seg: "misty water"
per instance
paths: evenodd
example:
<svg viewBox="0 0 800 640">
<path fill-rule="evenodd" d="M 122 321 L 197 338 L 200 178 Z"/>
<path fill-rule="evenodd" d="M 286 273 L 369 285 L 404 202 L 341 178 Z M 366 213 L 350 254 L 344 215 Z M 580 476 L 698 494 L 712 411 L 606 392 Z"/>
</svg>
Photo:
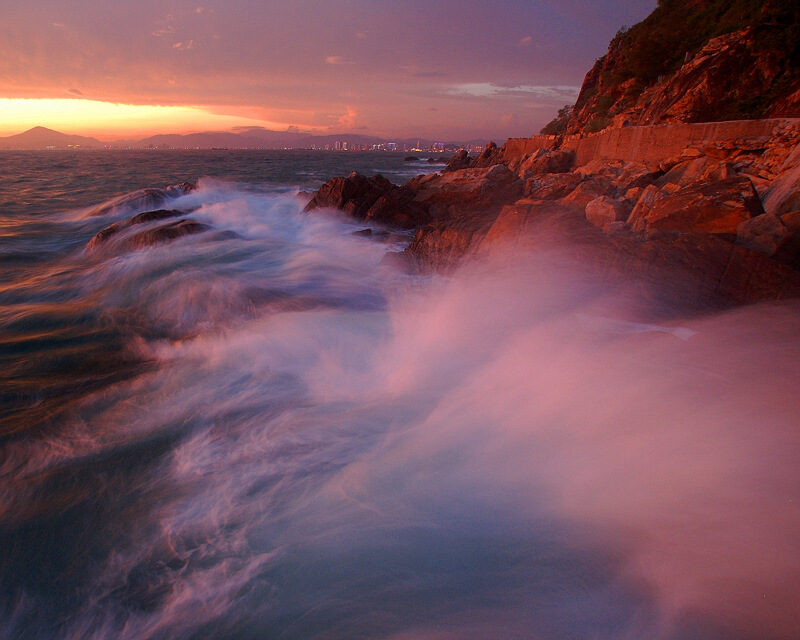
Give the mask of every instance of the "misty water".
<svg viewBox="0 0 800 640">
<path fill-rule="evenodd" d="M 386 252 L 402 250 L 409 237 L 359 237 L 363 225 L 331 212 L 302 213 L 302 194 L 334 175 L 381 172 L 396 183 L 432 169 L 425 162 L 403 163 L 403 153 L 199 152 L 0 153 L 0 639 L 133 638 L 638 639 L 797 638 L 800 630 L 800 304 L 765 304 L 699 316 L 646 306 L 627 291 L 599 282 L 566 245 L 536 254 L 494 252 L 494 259 L 468 262 L 452 274 L 408 275 L 384 262 Z M 199 189 L 164 203 L 212 230 L 135 251 L 121 239 L 87 250 L 94 233 L 146 209 L 107 203 L 135 190 L 199 179 Z"/>
</svg>

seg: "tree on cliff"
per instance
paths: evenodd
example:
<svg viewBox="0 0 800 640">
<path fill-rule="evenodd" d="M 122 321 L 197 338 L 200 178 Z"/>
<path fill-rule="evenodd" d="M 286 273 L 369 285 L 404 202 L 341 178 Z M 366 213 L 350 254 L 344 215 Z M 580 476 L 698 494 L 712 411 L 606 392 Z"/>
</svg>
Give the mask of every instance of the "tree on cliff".
<svg viewBox="0 0 800 640">
<path fill-rule="evenodd" d="M 540 133 L 546 135 L 562 135 L 566 133 L 568 123 L 572 115 L 573 109 L 573 105 L 565 105 L 564 107 L 558 110 L 558 115 L 541 129 Z"/>
</svg>

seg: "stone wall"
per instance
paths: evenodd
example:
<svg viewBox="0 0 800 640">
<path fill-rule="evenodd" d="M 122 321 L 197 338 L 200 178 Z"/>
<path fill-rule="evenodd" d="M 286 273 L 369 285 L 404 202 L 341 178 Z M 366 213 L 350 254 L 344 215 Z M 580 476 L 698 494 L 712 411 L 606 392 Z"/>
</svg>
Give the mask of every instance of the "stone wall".
<svg viewBox="0 0 800 640">
<path fill-rule="evenodd" d="M 598 133 L 585 136 L 576 135 L 561 137 L 561 148 L 576 151 L 576 165 L 581 166 L 596 158 L 620 159 L 630 162 L 658 162 L 681 154 L 686 148 L 700 144 L 730 140 L 760 138 L 769 139 L 778 125 L 785 123 L 800 125 L 800 119 L 767 119 L 688 124 L 672 124 L 608 129 Z M 511 138 L 504 144 L 503 161 L 535 152 L 539 149 L 551 149 L 558 145 L 559 137 L 540 135 L 527 138 Z"/>
</svg>

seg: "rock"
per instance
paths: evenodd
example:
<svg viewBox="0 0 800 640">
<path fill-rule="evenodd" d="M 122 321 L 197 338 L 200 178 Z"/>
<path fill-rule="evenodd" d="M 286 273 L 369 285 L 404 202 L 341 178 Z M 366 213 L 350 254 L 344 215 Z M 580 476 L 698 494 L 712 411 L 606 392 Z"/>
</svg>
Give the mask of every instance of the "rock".
<svg viewBox="0 0 800 640">
<path fill-rule="evenodd" d="M 466 150 L 461 149 L 453 156 L 447 164 L 443 172 L 449 172 L 469 168 L 472 166 L 473 162 Z"/>
<path fill-rule="evenodd" d="M 415 156 L 409 156 L 404 158 L 404 162 L 414 162 L 418 161 L 418 158 Z"/>
<path fill-rule="evenodd" d="M 643 189 L 653 183 L 660 176 L 659 172 L 654 172 L 642 163 L 627 163 L 620 174 L 614 178 L 612 183 L 617 190 L 623 193 L 635 188 Z"/>
<path fill-rule="evenodd" d="M 614 199 L 604 195 L 597 198 L 589 202 L 585 208 L 585 212 L 587 220 L 597 227 L 604 228 L 608 223 L 620 222 L 624 223 L 629 217 L 632 207 L 623 199 Z"/>
<path fill-rule="evenodd" d="M 124 241 L 124 247 L 133 249 L 151 246 L 162 243 L 171 241 L 185 236 L 197 234 L 212 229 L 209 225 L 202 224 L 192 220 L 186 219 L 183 219 L 137 233 L 131 236 Z"/>
<path fill-rule="evenodd" d="M 88 216 L 93 217 L 108 214 L 116 211 L 142 209 L 158 209 L 166 200 L 184 195 L 197 189 L 196 183 L 184 182 L 164 188 L 148 188 L 135 191 L 109 201 L 89 211 Z"/>
<path fill-rule="evenodd" d="M 658 178 L 655 182 L 661 188 L 669 184 L 680 186 L 680 187 L 687 186 L 700 180 L 707 168 L 709 163 L 708 158 L 704 157 L 699 157 L 694 159 L 682 162 L 674 166 L 662 176 Z"/>
<path fill-rule="evenodd" d="M 370 209 L 380 197 L 391 191 L 399 188 L 379 174 L 369 177 L 353 172 L 349 176 L 334 178 L 323 184 L 303 210 L 305 212 L 311 211 L 322 208 L 331 208 L 346 212 L 357 219 L 364 219 Z"/>
<path fill-rule="evenodd" d="M 743 177 L 713 182 L 701 182 L 656 200 L 643 218 L 646 230 L 665 230 L 683 233 L 736 234 L 737 228 L 741 223 L 764 212 L 761 202 L 753 185 L 749 179 Z"/>
<path fill-rule="evenodd" d="M 563 203 L 576 205 L 583 210 L 589 202 L 601 196 L 608 195 L 615 195 L 615 190 L 610 180 L 599 176 L 586 179 L 579 184 L 571 193 L 560 199 Z"/>
<path fill-rule="evenodd" d="M 800 103 L 796 73 L 789 50 L 784 46 L 770 45 L 778 33 L 795 27 L 778 22 L 760 27 L 748 27 L 710 39 L 701 49 L 674 72 L 665 71 L 661 77 L 631 79 L 633 83 L 627 91 L 622 83 L 608 81 L 631 67 L 627 63 L 631 56 L 630 44 L 624 37 L 613 41 L 606 56 L 601 57 L 587 75 L 567 129 L 568 134 L 587 133 L 587 128 L 600 122 L 604 125 L 626 121 L 633 126 L 655 124 L 708 122 L 737 119 L 749 112 L 755 117 L 800 116 Z M 647 34 L 639 46 L 649 46 L 654 54 L 661 47 L 670 47 L 670 38 L 681 43 L 682 33 L 655 35 L 653 42 L 646 42 Z M 687 149 L 687 156 L 703 153 L 712 159 L 725 160 L 732 149 L 705 146 L 701 149 Z M 655 12 L 697 11 L 684 1 L 684 8 L 662 3 Z M 748 151 L 758 149 L 758 142 L 747 146 L 737 144 L 738 149 Z M 650 21 L 651 28 L 657 28 L 658 19 Z M 605 119 L 597 117 L 605 113 Z"/>
<path fill-rule="evenodd" d="M 445 210 L 460 211 L 478 208 L 498 208 L 508 202 L 518 199 L 523 193 L 523 183 L 504 165 L 499 164 L 486 168 L 470 168 L 431 176 L 423 179 L 409 181 L 406 185 L 417 190 L 413 202 L 430 212 L 435 218 L 436 210 L 440 212 Z"/>
<path fill-rule="evenodd" d="M 575 173 L 561 173 L 559 174 L 552 174 L 540 175 L 526 181 L 525 191 L 525 195 L 534 198 L 545 200 L 554 200 L 562 198 L 570 194 L 580 183 L 582 179 L 581 176 Z"/>
<path fill-rule="evenodd" d="M 573 151 L 540 149 L 540 150 L 529 156 L 521 163 L 517 172 L 520 178 L 524 180 L 539 175 L 554 173 L 564 173 L 570 171 L 574 164 L 575 159 L 575 155 Z"/>
<path fill-rule="evenodd" d="M 645 189 L 641 187 L 634 187 L 629 189 L 625 193 L 625 197 L 633 206 L 637 203 L 643 193 L 644 193 Z"/>
<path fill-rule="evenodd" d="M 486 168 L 498 164 L 501 160 L 501 153 L 497 146 L 494 142 L 489 142 L 481 153 L 471 165 L 474 168 Z"/>
<path fill-rule="evenodd" d="M 772 257 L 784 243 L 792 237 L 792 233 L 786 226 L 779 217 L 771 213 L 764 213 L 740 223 L 737 228 L 736 244 L 751 250 L 759 252 Z"/>
<path fill-rule="evenodd" d="M 662 198 L 667 197 L 668 194 L 660 189 L 655 185 L 650 185 L 640 194 L 627 222 L 633 231 L 642 232 L 646 230 L 646 218 L 655 203 Z"/>
<path fill-rule="evenodd" d="M 159 210 L 144 212 L 133 217 L 127 220 L 115 223 L 95 234 L 87 245 L 87 249 L 91 250 L 106 242 L 110 238 L 120 232 L 133 226 L 159 220 L 177 217 L 186 213 L 175 210 L 167 210 L 159 209 Z"/>
<path fill-rule="evenodd" d="M 763 206 L 766 211 L 778 216 L 800 208 L 800 163 L 781 172 L 770 184 L 764 195 Z M 800 145 L 796 148 L 800 150 Z"/>
<path fill-rule="evenodd" d="M 429 222 L 430 216 L 426 208 L 414 202 L 416 191 L 405 184 L 403 187 L 391 190 L 378 198 L 365 215 L 365 219 L 405 229 L 413 228 Z"/>
</svg>

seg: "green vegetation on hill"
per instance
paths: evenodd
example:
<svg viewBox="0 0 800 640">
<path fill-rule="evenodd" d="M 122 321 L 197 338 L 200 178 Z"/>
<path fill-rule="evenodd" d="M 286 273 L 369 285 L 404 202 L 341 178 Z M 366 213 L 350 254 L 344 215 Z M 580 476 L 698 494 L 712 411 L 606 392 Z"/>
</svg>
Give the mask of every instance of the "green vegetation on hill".
<svg viewBox="0 0 800 640">
<path fill-rule="evenodd" d="M 630 28 L 620 30 L 610 44 L 609 51 L 620 55 L 613 69 L 604 80 L 607 87 L 617 86 L 632 78 L 637 80 L 636 87 L 627 98 L 635 99 L 637 92 L 654 83 L 659 77 L 674 73 L 689 58 L 699 51 L 710 39 L 748 27 L 755 27 L 759 33 L 759 47 L 763 49 L 777 49 L 787 53 L 792 66 L 800 65 L 800 0 L 659 0 L 658 6 L 646 19 Z"/>
</svg>

